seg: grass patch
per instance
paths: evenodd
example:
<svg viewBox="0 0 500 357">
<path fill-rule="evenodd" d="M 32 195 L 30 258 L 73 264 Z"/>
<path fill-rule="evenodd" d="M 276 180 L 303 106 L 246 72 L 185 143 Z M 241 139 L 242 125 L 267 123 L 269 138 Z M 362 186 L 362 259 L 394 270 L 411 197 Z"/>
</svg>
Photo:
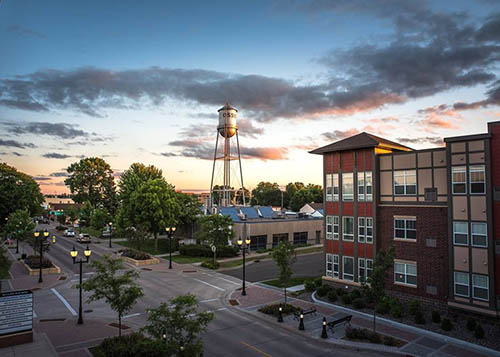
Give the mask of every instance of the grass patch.
<svg viewBox="0 0 500 357">
<path fill-rule="evenodd" d="M 158 250 L 154 250 L 154 239 L 148 239 L 141 244 L 141 251 L 153 255 L 165 254 L 169 252 L 169 243 L 168 239 L 158 239 Z M 136 245 L 128 241 L 122 241 L 117 243 L 128 248 L 137 249 Z M 176 247 L 175 246 L 174 242 L 172 242 L 172 248 Z"/>
<path fill-rule="evenodd" d="M 78 231 L 81 233 L 86 233 L 93 237 L 99 238 L 101 235 L 102 231 L 91 227 L 81 227 L 79 228 L 72 228 L 76 231 Z M 76 234 L 77 236 L 77 233 Z"/>
<path fill-rule="evenodd" d="M 208 258 L 204 257 L 197 257 L 178 255 L 173 255 L 172 257 L 172 261 L 179 264 L 190 264 L 195 263 L 202 262 Z M 167 257 L 165 257 L 166 260 L 170 259 Z"/>
<path fill-rule="evenodd" d="M 289 287 L 304 284 L 305 280 L 314 279 L 310 277 L 292 277 L 286 287 L 288 288 Z M 280 288 L 284 288 L 284 286 L 280 284 L 279 280 L 278 279 L 274 279 L 274 280 L 263 281 L 262 283 L 268 285 Z"/>
<path fill-rule="evenodd" d="M 236 259 L 234 260 L 227 261 L 221 262 L 219 262 L 219 267 L 222 268 L 230 268 L 239 266 L 243 264 L 243 260 L 241 259 Z M 257 260 L 265 259 L 269 257 L 269 255 L 264 255 L 260 256 L 257 256 L 244 258 L 246 263 Z"/>
<path fill-rule="evenodd" d="M 319 247 L 313 247 L 301 249 L 296 249 L 297 256 L 298 255 L 311 253 L 318 252 L 322 252 L 324 248 L 323 249 L 323 246 Z"/>
</svg>

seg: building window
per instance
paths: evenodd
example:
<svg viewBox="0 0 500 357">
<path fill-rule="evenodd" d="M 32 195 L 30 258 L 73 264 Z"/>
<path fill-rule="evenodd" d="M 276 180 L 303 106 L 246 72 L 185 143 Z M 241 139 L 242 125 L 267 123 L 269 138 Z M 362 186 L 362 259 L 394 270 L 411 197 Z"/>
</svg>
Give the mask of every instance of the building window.
<svg viewBox="0 0 500 357">
<path fill-rule="evenodd" d="M 366 242 L 369 243 L 373 243 L 373 218 L 369 217 L 367 217 L 365 223 L 366 221 Z"/>
<path fill-rule="evenodd" d="M 352 201 L 354 196 L 354 190 L 353 173 L 343 173 L 342 176 L 342 197 L 343 201 Z"/>
<path fill-rule="evenodd" d="M 327 174 L 326 177 L 326 201 L 332 201 L 333 185 L 333 181 L 332 176 L 331 174 Z"/>
<path fill-rule="evenodd" d="M 343 258 L 343 279 L 345 280 L 349 280 L 353 281 L 354 279 L 354 258 L 345 256 Z"/>
<path fill-rule="evenodd" d="M 308 232 L 294 232 L 293 235 L 294 235 L 293 238 L 294 245 L 306 245 L 307 243 L 308 236 Z"/>
<path fill-rule="evenodd" d="M 362 281 L 366 281 L 370 275 L 373 269 L 373 260 L 369 259 L 359 258 L 358 261 L 358 278 L 360 282 Z"/>
<path fill-rule="evenodd" d="M 333 201 L 338 201 L 339 199 L 339 179 L 338 174 L 334 174 L 332 175 L 333 179 Z"/>
<path fill-rule="evenodd" d="M 365 218 L 361 217 L 358 217 L 358 242 L 363 243 L 365 242 L 365 233 L 366 231 Z"/>
<path fill-rule="evenodd" d="M 465 194 L 466 192 L 466 168 L 464 167 L 452 167 L 452 193 L 455 194 Z"/>
<path fill-rule="evenodd" d="M 416 170 L 402 170 L 400 171 L 394 171 L 394 191 L 395 195 L 416 195 Z"/>
<path fill-rule="evenodd" d="M 394 218 L 394 237 L 397 239 L 401 239 L 416 240 L 416 219 L 413 218 L 409 219 L 404 219 Z"/>
<path fill-rule="evenodd" d="M 251 238 L 250 250 L 268 249 L 267 248 L 267 235 L 257 235 L 249 237 Z"/>
<path fill-rule="evenodd" d="M 455 295 L 465 297 L 469 297 L 469 275 L 468 273 L 458 272 L 454 272 L 454 293 Z"/>
<path fill-rule="evenodd" d="M 472 297 L 475 299 L 483 300 L 488 301 L 489 299 L 489 287 L 488 276 L 482 275 L 474 275 L 473 273 L 472 278 Z"/>
<path fill-rule="evenodd" d="M 272 242 L 273 248 L 277 246 L 281 242 L 287 242 L 288 240 L 288 233 L 280 233 L 276 234 L 273 234 L 273 244 Z"/>
<path fill-rule="evenodd" d="M 359 172 L 358 175 L 357 183 L 358 189 L 358 201 L 372 201 L 372 173 L 370 172 Z"/>
<path fill-rule="evenodd" d="M 365 188 L 366 194 L 366 201 L 372 201 L 373 194 L 372 191 L 372 172 L 366 172 L 365 175 L 365 180 L 366 190 Z"/>
<path fill-rule="evenodd" d="M 333 239 L 339 239 L 339 217 L 337 216 L 333 216 Z"/>
<path fill-rule="evenodd" d="M 333 237 L 333 216 L 326 216 L 326 239 L 332 239 Z"/>
<path fill-rule="evenodd" d="M 484 194 L 485 192 L 485 169 L 484 165 L 479 165 L 481 166 L 470 166 L 469 169 L 470 189 L 470 193 L 473 194 Z"/>
<path fill-rule="evenodd" d="M 339 278 L 339 256 L 337 255 L 333 255 L 333 277 L 335 278 Z"/>
<path fill-rule="evenodd" d="M 471 223 L 471 236 L 472 246 L 483 247 L 487 247 L 487 224 L 485 223 L 473 223 L 475 222 Z"/>
<path fill-rule="evenodd" d="M 342 239 L 345 241 L 353 241 L 354 239 L 354 218 L 352 217 L 343 217 L 343 235 Z"/>
<path fill-rule="evenodd" d="M 333 275 L 333 255 L 328 253 L 326 255 L 326 275 L 332 277 Z"/>
<path fill-rule="evenodd" d="M 358 201 L 364 201 L 365 199 L 365 181 L 364 172 L 359 172 L 358 175 L 357 186 L 358 184 L 358 198 L 357 196 Z"/>
<path fill-rule="evenodd" d="M 417 271 L 416 264 L 396 262 L 394 264 L 394 281 L 397 283 L 413 286 L 417 286 Z"/>
<path fill-rule="evenodd" d="M 459 222 L 455 221 L 454 223 L 453 221 L 453 236 L 454 244 L 457 245 L 468 245 L 468 226 L 467 222 Z"/>
</svg>

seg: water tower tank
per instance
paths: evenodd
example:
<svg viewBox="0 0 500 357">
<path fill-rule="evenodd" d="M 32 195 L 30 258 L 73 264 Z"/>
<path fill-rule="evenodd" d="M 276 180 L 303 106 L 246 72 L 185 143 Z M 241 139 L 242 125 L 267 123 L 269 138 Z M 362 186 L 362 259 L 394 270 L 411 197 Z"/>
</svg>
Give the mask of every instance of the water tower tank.
<svg viewBox="0 0 500 357">
<path fill-rule="evenodd" d="M 218 110 L 219 116 L 219 123 L 217 128 L 219 133 L 225 138 L 229 138 L 233 136 L 236 132 L 237 128 L 236 120 L 237 116 L 237 109 L 233 107 L 226 103 L 226 105 Z"/>
</svg>

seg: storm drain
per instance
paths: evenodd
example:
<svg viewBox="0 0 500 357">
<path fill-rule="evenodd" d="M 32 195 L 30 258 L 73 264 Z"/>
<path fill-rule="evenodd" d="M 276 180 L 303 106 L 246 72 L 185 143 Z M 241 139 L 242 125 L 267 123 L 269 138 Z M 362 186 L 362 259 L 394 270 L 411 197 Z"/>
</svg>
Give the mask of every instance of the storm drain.
<svg viewBox="0 0 500 357">
<path fill-rule="evenodd" d="M 146 271 L 152 271 L 152 269 L 148 268 L 141 268 L 141 270 Z"/>
<path fill-rule="evenodd" d="M 66 276 L 63 276 L 59 277 L 59 280 L 65 280 L 66 278 Z"/>
<path fill-rule="evenodd" d="M 195 273 L 198 271 L 194 270 L 184 270 L 181 272 L 186 273 Z"/>
<path fill-rule="evenodd" d="M 229 301 L 230 305 L 234 306 L 239 305 L 238 301 L 233 299 L 230 299 Z"/>
<path fill-rule="evenodd" d="M 62 322 L 66 320 L 65 318 L 55 318 L 51 319 L 40 319 L 39 322 Z"/>
<path fill-rule="evenodd" d="M 82 311 L 85 313 L 90 313 L 94 311 L 91 309 L 87 310 Z"/>
</svg>

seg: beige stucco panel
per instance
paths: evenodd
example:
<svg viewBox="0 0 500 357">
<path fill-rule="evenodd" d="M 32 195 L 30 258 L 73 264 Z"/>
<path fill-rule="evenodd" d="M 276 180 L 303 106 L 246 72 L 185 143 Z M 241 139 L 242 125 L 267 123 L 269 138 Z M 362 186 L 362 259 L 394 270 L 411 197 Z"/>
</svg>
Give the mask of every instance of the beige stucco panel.
<svg viewBox="0 0 500 357">
<path fill-rule="evenodd" d="M 424 194 L 425 190 L 425 188 L 432 188 L 432 169 L 421 169 L 419 170 L 418 171 L 418 193 L 420 194 Z"/>
<path fill-rule="evenodd" d="M 407 154 L 403 154 L 395 155 L 393 157 L 394 165 L 394 169 L 411 169 L 416 167 L 416 157 L 415 153 L 411 153 Z"/>
<path fill-rule="evenodd" d="M 392 172 L 381 172 L 380 175 L 380 194 L 383 195 L 392 195 L 392 189 L 393 183 Z"/>
<path fill-rule="evenodd" d="M 465 165 L 466 161 L 466 155 L 464 154 L 455 154 L 457 155 L 452 155 L 452 165 Z"/>
<path fill-rule="evenodd" d="M 379 165 L 381 170 L 385 170 L 392 169 L 392 155 L 387 155 L 385 156 L 379 156 Z"/>
<path fill-rule="evenodd" d="M 484 274 L 488 275 L 488 250 L 483 248 L 472 248 L 472 272 L 475 273 Z"/>
<path fill-rule="evenodd" d="M 417 197 L 415 196 L 409 196 L 411 197 L 405 196 L 395 196 L 394 199 L 395 201 L 406 202 L 413 202 L 417 201 Z"/>
<path fill-rule="evenodd" d="M 381 196 L 380 199 L 380 201 L 388 202 L 392 202 L 392 196 Z"/>
<path fill-rule="evenodd" d="M 435 151 L 433 153 L 433 165 L 436 166 L 445 166 L 446 164 L 446 152 L 443 148 L 443 150 Z"/>
<path fill-rule="evenodd" d="M 447 194 L 447 173 L 446 168 L 436 168 L 438 169 L 434 169 L 434 184 L 438 191 L 438 195 L 441 194 Z"/>
<path fill-rule="evenodd" d="M 467 204 L 467 197 L 465 196 L 454 196 L 453 199 L 453 219 L 456 220 L 466 220 L 468 219 Z"/>
<path fill-rule="evenodd" d="M 480 164 L 485 162 L 485 154 L 482 152 L 478 153 L 473 153 L 469 154 L 469 163 L 474 164 Z"/>
<path fill-rule="evenodd" d="M 486 213 L 486 197 L 484 196 L 471 196 L 470 199 L 471 219 L 474 221 L 486 221 L 487 214 Z"/>
<path fill-rule="evenodd" d="M 430 167 L 432 163 L 431 160 L 431 152 L 425 152 L 423 153 L 418 153 L 418 167 Z"/>
<path fill-rule="evenodd" d="M 451 152 L 465 152 L 465 142 L 461 142 L 457 143 L 452 143 L 451 146 Z"/>
<path fill-rule="evenodd" d="M 471 151 L 477 151 L 484 150 L 484 140 L 475 140 L 477 141 L 472 141 L 468 142 L 469 147 L 468 150 Z"/>
<path fill-rule="evenodd" d="M 459 247 L 455 246 L 454 249 L 454 270 L 459 271 L 469 271 L 469 264 L 468 251 L 469 249 L 465 247 Z"/>
</svg>

